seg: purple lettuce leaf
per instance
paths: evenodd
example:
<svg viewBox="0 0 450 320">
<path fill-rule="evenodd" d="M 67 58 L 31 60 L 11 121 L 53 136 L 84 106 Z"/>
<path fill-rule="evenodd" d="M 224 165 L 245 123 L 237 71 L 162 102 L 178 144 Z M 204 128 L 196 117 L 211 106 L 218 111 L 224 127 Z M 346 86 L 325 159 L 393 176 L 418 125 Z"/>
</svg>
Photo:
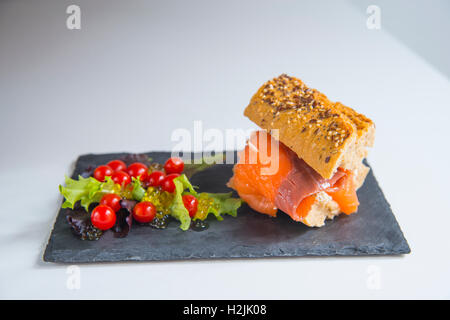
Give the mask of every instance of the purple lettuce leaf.
<svg viewBox="0 0 450 320">
<path fill-rule="evenodd" d="M 121 209 L 116 212 L 116 223 L 112 229 L 114 233 L 114 237 L 118 238 L 122 238 L 127 236 L 131 229 L 133 219 L 132 216 L 132 211 L 135 205 L 136 205 L 136 201 L 128 200 L 121 200 Z"/>
<path fill-rule="evenodd" d="M 66 219 L 70 226 L 71 226 L 72 232 L 82 240 L 97 240 L 103 235 L 103 231 L 93 226 L 90 219 L 90 214 L 85 211 L 80 209 L 81 210 L 72 210 L 67 214 Z"/>
</svg>

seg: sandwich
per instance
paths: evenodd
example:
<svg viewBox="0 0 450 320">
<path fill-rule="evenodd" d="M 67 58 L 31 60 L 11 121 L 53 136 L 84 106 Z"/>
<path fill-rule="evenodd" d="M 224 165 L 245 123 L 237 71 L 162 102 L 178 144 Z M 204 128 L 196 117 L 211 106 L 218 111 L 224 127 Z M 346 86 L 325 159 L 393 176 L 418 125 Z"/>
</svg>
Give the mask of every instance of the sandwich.
<svg viewBox="0 0 450 320">
<path fill-rule="evenodd" d="M 251 134 L 246 146 L 239 154 L 239 159 L 233 170 L 233 175 L 228 183 L 251 208 L 258 212 L 275 217 L 279 210 L 287 214 L 294 220 L 311 227 L 322 227 L 327 219 L 331 219 L 342 213 L 349 215 L 357 212 L 359 203 L 356 191 L 362 185 L 370 169 L 362 163 L 368 152 L 367 148 L 373 146 L 375 134 L 375 125 L 370 119 L 339 102 L 332 102 L 322 93 L 305 85 L 300 79 L 283 74 L 263 84 L 253 96 L 243 114 L 262 129 Z"/>
</svg>

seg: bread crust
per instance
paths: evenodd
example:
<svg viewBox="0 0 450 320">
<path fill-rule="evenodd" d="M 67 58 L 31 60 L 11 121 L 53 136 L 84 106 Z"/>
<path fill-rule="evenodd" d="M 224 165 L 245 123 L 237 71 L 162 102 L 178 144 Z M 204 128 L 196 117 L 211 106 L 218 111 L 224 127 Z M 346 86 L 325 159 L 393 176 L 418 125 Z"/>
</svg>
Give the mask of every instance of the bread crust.
<svg viewBox="0 0 450 320">
<path fill-rule="evenodd" d="M 371 120 L 339 102 L 332 102 L 323 94 L 315 89 L 309 88 L 299 79 L 284 74 L 265 83 L 256 93 L 245 110 L 244 115 L 261 127 L 269 132 L 275 129 L 279 130 L 279 139 L 322 176 L 327 179 L 331 178 L 341 164 L 348 169 L 354 169 L 360 163 L 367 153 L 365 148 L 373 144 L 375 127 Z M 357 161 L 355 162 L 355 153 L 357 153 Z"/>
</svg>

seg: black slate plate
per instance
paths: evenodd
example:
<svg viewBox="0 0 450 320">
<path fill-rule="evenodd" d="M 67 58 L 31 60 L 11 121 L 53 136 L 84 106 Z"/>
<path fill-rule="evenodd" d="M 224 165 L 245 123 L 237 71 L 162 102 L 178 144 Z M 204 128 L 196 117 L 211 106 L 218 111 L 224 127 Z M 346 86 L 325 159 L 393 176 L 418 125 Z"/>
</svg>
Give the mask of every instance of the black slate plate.
<svg viewBox="0 0 450 320">
<path fill-rule="evenodd" d="M 410 249 L 394 216 L 371 170 L 364 184 L 357 193 L 361 204 L 358 213 L 350 216 L 341 215 L 321 228 L 309 228 L 290 219 L 286 214 L 279 212 L 275 219 L 254 211 L 244 204 L 238 211 L 238 217 L 225 216 L 223 221 L 219 222 L 212 217 L 208 218 L 210 226 L 206 231 L 196 232 L 192 230 L 182 231 L 176 222 L 171 223 L 167 229 L 159 230 L 134 224 L 128 236 L 124 238 L 114 238 L 111 232 L 107 232 L 97 241 L 81 241 L 73 235 L 65 217 L 69 209 L 60 209 L 44 255 L 44 261 L 64 263 L 81 263 L 127 261 L 150 261 L 191 259 L 275 257 L 280 256 L 393 255 L 410 253 Z M 217 192 L 229 192 L 225 185 L 232 174 L 232 165 L 216 165 L 193 176 L 191 182 L 200 187 L 200 191 Z M 89 167 L 104 164 L 113 159 L 124 157 L 128 154 L 83 155 L 79 157 L 73 174 L 74 178 Z M 167 152 L 152 152 L 147 154 L 157 162 L 163 162 L 171 155 Z"/>
</svg>

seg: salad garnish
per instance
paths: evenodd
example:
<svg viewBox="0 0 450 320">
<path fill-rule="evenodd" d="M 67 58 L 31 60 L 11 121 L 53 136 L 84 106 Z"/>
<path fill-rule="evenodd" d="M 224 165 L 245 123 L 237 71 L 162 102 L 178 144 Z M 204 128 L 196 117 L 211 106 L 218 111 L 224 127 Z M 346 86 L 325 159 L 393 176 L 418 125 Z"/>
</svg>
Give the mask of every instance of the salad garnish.
<svg viewBox="0 0 450 320">
<path fill-rule="evenodd" d="M 65 197 L 61 208 L 72 209 L 66 217 L 73 230 L 81 239 L 96 240 L 107 230 L 112 230 L 115 237 L 123 237 L 127 235 L 131 228 L 133 222 L 159 229 L 165 229 L 170 220 L 179 220 L 181 230 L 185 231 L 191 228 L 196 231 L 207 229 L 206 220 L 211 212 L 219 221 L 223 220 L 222 215 L 227 214 L 235 217 L 242 202 L 240 198 L 233 198 L 231 193 L 217 193 L 197 192 L 197 187 L 193 186 L 184 170 L 186 169 L 190 177 L 199 171 L 204 170 L 214 164 L 210 159 L 196 165 L 185 165 L 181 158 L 173 157 L 169 158 L 163 166 L 148 159 L 144 159 L 140 156 L 135 156 L 134 160 L 138 160 L 127 166 L 125 162 L 130 159 L 115 159 L 90 171 L 88 175 L 79 175 L 77 180 L 65 176 L 65 186 L 59 186 L 60 193 Z"/>
</svg>

